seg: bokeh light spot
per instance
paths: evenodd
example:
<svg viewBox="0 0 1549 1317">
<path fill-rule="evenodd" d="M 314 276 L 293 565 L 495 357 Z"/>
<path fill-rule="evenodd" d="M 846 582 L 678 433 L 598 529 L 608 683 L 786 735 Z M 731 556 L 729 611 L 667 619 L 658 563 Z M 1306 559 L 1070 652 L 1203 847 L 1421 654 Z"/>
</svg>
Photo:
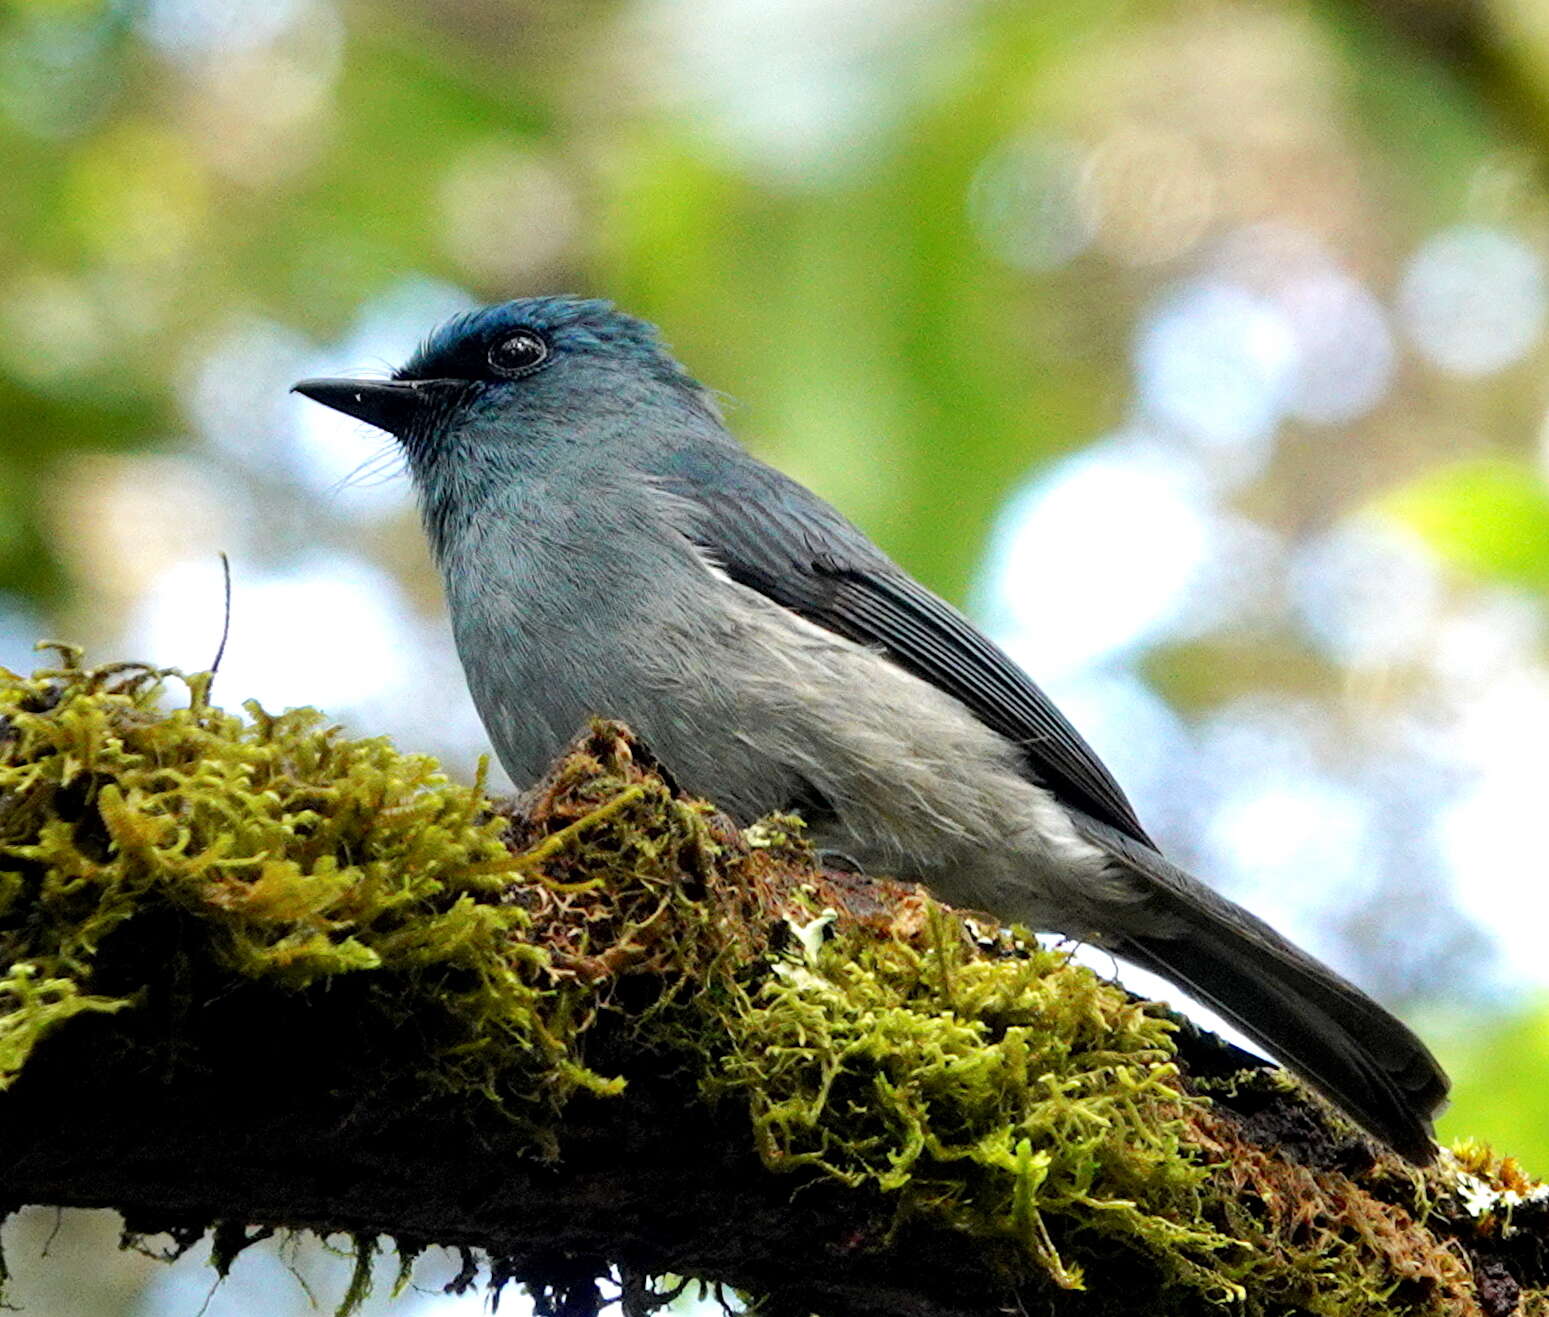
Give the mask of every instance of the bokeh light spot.
<svg viewBox="0 0 1549 1317">
<path fill-rule="evenodd" d="M 1133 646 L 1165 629 L 1181 612 L 1187 592 L 1210 555 L 1211 533 L 1205 486 L 1190 466 L 1155 441 L 1122 436 L 1101 441 L 1042 475 L 1006 504 L 994 533 L 986 571 L 985 609 L 991 624 L 1031 672 L 1045 679 Z"/>
<path fill-rule="evenodd" d="M 932 0 L 856 0 L 840 5 L 825 0 L 696 0 L 648 0 L 640 6 L 647 44 L 662 54 L 660 71 L 663 96 L 689 113 L 697 129 L 765 182 L 820 186 L 868 159 L 920 83 L 921 63 L 939 59 L 948 46 L 941 38 L 951 35 L 954 5 Z"/>
<path fill-rule="evenodd" d="M 1441 813 L 1434 836 L 1450 873 L 1454 898 L 1461 909 L 1491 931 L 1500 972 L 1517 992 L 1549 984 L 1549 956 L 1544 955 L 1544 930 L 1549 927 L 1549 879 L 1541 857 L 1523 853 L 1523 821 L 1538 817 L 1543 808 L 1542 782 L 1497 773 Z"/>
<path fill-rule="evenodd" d="M 1143 323 L 1135 353 L 1141 404 L 1149 416 L 1204 448 L 1232 458 L 1243 474 L 1257 473 L 1270 454 L 1274 432 L 1291 398 L 1300 366 L 1296 335 L 1284 312 L 1271 300 L 1229 282 L 1205 279 L 1175 288 Z"/>
<path fill-rule="evenodd" d="M 1081 209 L 1104 251 L 1129 265 L 1144 265 L 1176 259 L 1198 243 L 1214 216 L 1216 187 L 1198 143 L 1191 136 L 1171 130 L 1130 124 L 1116 129 L 1101 141 L 1085 162 L 1080 194 Z"/>
<path fill-rule="evenodd" d="M 407 692 L 415 635 L 396 584 L 386 572 L 364 560 L 334 554 L 301 559 L 276 569 L 255 568 L 243 561 L 234 562 L 230 634 L 219 683 L 242 698 L 255 698 L 271 709 L 313 704 L 335 713 L 358 708 L 391 692 Z M 127 642 L 129 651 L 156 663 L 197 671 L 210 665 L 221 641 L 224 595 L 220 563 L 212 558 L 182 562 L 156 576 L 142 598 Z"/>
<path fill-rule="evenodd" d="M 133 603 L 148 582 L 178 562 L 203 557 L 214 563 L 219 550 L 233 548 L 233 527 L 243 522 L 240 491 L 195 457 L 169 454 L 78 454 L 60 464 L 59 477 L 46 488 L 44 510 L 63 561 L 115 611 Z M 168 516 L 168 508 L 177 508 L 177 516 Z"/>
<path fill-rule="evenodd" d="M 1370 805 L 1347 786 L 1315 773 L 1283 778 L 1260 773 L 1230 789 L 1217 804 L 1204 835 L 1213 870 L 1249 899 L 1256 912 L 1302 945 L 1327 954 L 1326 913 L 1352 903 L 1377 871 Z"/>
<path fill-rule="evenodd" d="M 147 0 L 140 12 L 139 29 L 146 40 L 164 54 L 185 59 L 254 49 L 272 42 L 293 25 L 308 0 L 223 0 L 213 4 L 206 0 Z"/>
<path fill-rule="evenodd" d="M 0 358 L 6 370 L 32 383 L 48 385 L 87 371 L 104 361 L 112 339 L 102 305 L 81 281 L 48 271 L 34 270 L 21 273 L 0 292 Z"/>
<path fill-rule="evenodd" d="M 1083 159 L 1080 149 L 1070 141 L 1028 134 L 996 148 L 980 165 L 969 188 L 969 218 L 978 237 L 997 257 L 1016 268 L 1037 272 L 1059 267 L 1078 255 L 1091 242 L 1092 226 L 1078 201 Z"/>
<path fill-rule="evenodd" d="M 471 148 L 453 160 L 439 188 L 445 247 L 474 277 L 493 286 L 518 287 L 555 264 L 574 240 L 580 215 L 573 185 L 557 162 L 535 151 L 491 141 Z"/>
<path fill-rule="evenodd" d="M 1541 255 L 1524 241 L 1504 231 L 1476 225 L 1465 225 L 1442 231 L 1428 239 L 1409 262 L 1399 290 L 1399 308 L 1406 330 L 1420 352 L 1436 364 L 1462 375 L 1480 375 L 1499 370 L 1522 358 L 1540 337 L 1545 322 L 1545 276 Z"/>
<path fill-rule="evenodd" d="M 1365 285 L 1342 272 L 1326 268 L 1297 275 L 1277 290 L 1276 301 L 1290 324 L 1298 345 L 1297 367 L 1288 410 L 1299 419 L 1323 425 L 1340 425 L 1356 419 L 1375 407 L 1386 395 L 1392 383 L 1396 351 L 1383 309 Z"/>
<path fill-rule="evenodd" d="M 1296 551 L 1290 564 L 1289 581 L 1293 603 L 1302 626 L 1327 653 L 1346 665 L 1369 665 L 1401 662 L 1422 650 L 1435 622 L 1440 602 L 1441 585 L 1435 561 L 1419 541 L 1396 526 L 1371 520 L 1349 522 L 1313 538 Z"/>
</svg>

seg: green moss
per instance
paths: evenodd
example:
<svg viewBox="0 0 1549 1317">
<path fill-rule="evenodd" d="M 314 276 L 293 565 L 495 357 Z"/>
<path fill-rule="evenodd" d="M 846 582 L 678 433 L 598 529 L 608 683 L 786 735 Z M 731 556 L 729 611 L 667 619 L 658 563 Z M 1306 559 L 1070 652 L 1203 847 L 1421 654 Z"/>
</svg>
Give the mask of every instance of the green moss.
<svg viewBox="0 0 1549 1317">
<path fill-rule="evenodd" d="M 1059 1218 L 1064 1234 L 1087 1232 L 1144 1249 L 1174 1278 L 1226 1297 L 1237 1292 L 1216 1270 L 1214 1255 L 1233 1241 L 1196 1221 L 1205 1168 L 1183 1148 L 1182 1097 L 1170 1059 L 1169 1024 L 1059 953 L 1035 947 L 996 961 L 970 957 L 957 925 L 932 911 L 924 947 L 894 937 L 859 941 L 847 937 L 783 958 L 757 990 L 719 1012 L 732 1048 L 713 1065 L 705 1090 L 747 1102 L 762 1157 L 774 1169 L 814 1166 L 852 1186 L 869 1185 L 897 1197 L 899 1215 L 930 1214 L 972 1233 L 1011 1240 L 1058 1284 L 1080 1287 L 1081 1268 L 1063 1259 L 1050 1234 L 1049 1218 Z"/>
<path fill-rule="evenodd" d="M 1467 1287 L 1466 1267 L 1425 1235 L 1426 1192 L 1391 1167 L 1364 1186 L 1269 1155 L 1181 1083 L 1173 1056 L 1172 1023 L 1059 953 L 1001 936 L 987 949 L 914 890 L 895 887 L 865 912 L 834 899 L 787 820 L 736 833 L 705 804 L 678 798 L 620 729 L 599 723 L 519 812 L 508 812 L 381 739 L 348 740 L 313 710 L 235 717 L 208 703 L 209 681 L 127 664 L 88 670 L 66 649 L 59 667 L 24 678 L 0 671 L 0 1088 L 15 1081 L 40 1043 L 84 1013 L 135 1011 L 138 992 L 102 982 L 103 949 L 129 920 L 169 912 L 199 932 L 181 951 L 232 978 L 290 994 L 345 980 L 366 989 L 366 1008 L 415 1025 L 417 1084 L 504 1109 L 529 1132 L 535 1156 L 562 1153 L 564 1106 L 579 1091 L 628 1102 L 624 1081 L 588 1065 L 585 1041 L 602 1018 L 643 1051 L 678 1056 L 705 1102 L 748 1113 L 749 1138 L 772 1171 L 824 1176 L 885 1203 L 884 1229 L 922 1220 L 979 1237 L 1009 1285 L 1041 1275 L 1060 1287 L 1084 1285 L 1083 1260 L 1124 1257 L 1163 1291 L 1255 1312 L 1371 1313 L 1452 1311 Z M 372 1241 L 364 1238 L 346 1306 L 363 1294 Z M 226 1263 L 249 1236 L 228 1222 L 221 1257 Z"/>
<path fill-rule="evenodd" d="M 124 1010 L 133 999 L 99 995 L 92 990 L 96 954 L 121 924 L 154 908 L 171 908 L 199 922 L 213 961 L 235 975 L 295 990 L 342 975 L 372 974 L 379 983 L 382 1009 L 410 1014 L 427 1006 L 456 1027 L 440 1030 L 423 1076 L 433 1086 L 454 1090 L 506 1091 L 510 1074 L 542 1072 L 541 1097 L 551 1107 L 579 1087 L 611 1093 L 618 1085 L 575 1061 L 558 995 L 537 981 L 546 956 L 530 942 L 532 915 L 506 898 L 523 861 L 505 845 L 506 821 L 492 813 L 480 790 L 448 783 L 429 758 L 397 754 L 385 739 L 348 740 L 311 709 L 272 716 L 250 703 L 246 721 L 207 704 L 205 679 L 190 680 L 188 703 L 165 709 L 158 702 L 174 675 L 128 664 L 84 671 L 66 650 L 66 667 L 0 680 L 0 987 L 0 1088 L 13 1080 L 38 1042 L 82 1012 Z"/>
<path fill-rule="evenodd" d="M 13 961 L 5 967 L 5 978 L 0 981 L 0 1086 L 4 1086 L 17 1074 L 34 1047 L 46 1034 L 76 1015 L 85 1012 L 114 1012 L 130 1004 L 127 999 L 96 996 L 83 993 L 78 982 L 71 978 L 40 977 L 40 967 L 35 961 Z"/>
</svg>

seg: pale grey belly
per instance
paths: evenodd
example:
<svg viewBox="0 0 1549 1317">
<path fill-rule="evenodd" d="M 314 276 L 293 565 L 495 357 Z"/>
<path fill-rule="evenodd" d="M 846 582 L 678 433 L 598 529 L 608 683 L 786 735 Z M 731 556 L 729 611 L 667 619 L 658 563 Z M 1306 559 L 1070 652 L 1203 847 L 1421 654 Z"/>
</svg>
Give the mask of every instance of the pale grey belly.
<svg viewBox="0 0 1549 1317">
<path fill-rule="evenodd" d="M 944 900 L 1082 936 L 1096 926 L 1084 911 L 1109 883 L 1105 855 L 1077 835 L 1062 807 L 1027 777 L 1015 749 L 956 701 L 871 651 L 812 625 L 749 590 L 710 576 L 703 595 L 675 608 L 657 599 L 651 616 L 614 631 L 606 646 L 598 636 L 572 635 L 553 647 L 513 644 L 510 632 L 466 640 L 521 654 L 523 671 L 501 675 L 489 649 L 470 669 L 470 684 L 502 762 L 517 782 L 534 780 L 591 715 L 619 718 L 640 734 L 685 790 L 710 800 L 745 824 L 769 812 L 794 808 L 808 816 L 815 844 L 843 852 L 872 872 L 924 879 Z"/>
<path fill-rule="evenodd" d="M 535 782 L 594 716 L 625 722 L 663 763 L 683 790 L 710 800 L 744 825 L 774 811 L 816 809 L 811 784 L 765 745 L 757 732 L 768 711 L 759 707 L 741 676 L 746 667 L 734 627 L 727 618 L 706 619 L 698 626 L 656 617 L 638 627 L 621 628 L 610 637 L 575 633 L 563 640 L 526 631 L 530 617 L 507 624 L 458 628 L 458 644 L 474 699 L 502 766 L 520 787 Z"/>
</svg>

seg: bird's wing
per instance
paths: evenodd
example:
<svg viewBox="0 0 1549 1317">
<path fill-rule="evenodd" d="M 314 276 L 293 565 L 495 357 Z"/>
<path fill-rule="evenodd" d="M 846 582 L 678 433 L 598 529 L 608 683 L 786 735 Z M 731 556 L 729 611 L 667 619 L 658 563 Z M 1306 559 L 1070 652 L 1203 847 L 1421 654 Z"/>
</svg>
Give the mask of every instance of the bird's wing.
<svg viewBox="0 0 1549 1317">
<path fill-rule="evenodd" d="M 688 509 L 690 538 L 734 580 L 814 623 L 861 644 L 878 648 L 901 667 L 958 699 L 981 721 L 1022 748 L 1030 774 L 1058 798 L 1142 844 L 1153 845 L 1113 776 L 1041 689 L 1000 649 L 952 607 L 907 575 L 843 516 L 793 480 L 741 453 L 717 453 L 713 463 L 692 452 L 673 455 L 659 475 L 661 485 Z"/>
</svg>

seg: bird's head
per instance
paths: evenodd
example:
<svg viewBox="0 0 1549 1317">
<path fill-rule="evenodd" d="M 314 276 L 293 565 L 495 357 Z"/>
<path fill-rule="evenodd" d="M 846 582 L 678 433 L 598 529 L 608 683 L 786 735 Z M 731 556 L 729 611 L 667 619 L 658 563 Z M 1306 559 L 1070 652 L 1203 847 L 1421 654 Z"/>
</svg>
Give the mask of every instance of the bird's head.
<svg viewBox="0 0 1549 1317">
<path fill-rule="evenodd" d="M 508 301 L 459 316 L 438 327 L 391 379 L 314 378 L 298 382 L 292 390 L 391 433 L 402 443 L 417 483 L 432 484 L 438 468 L 477 453 L 485 466 L 491 458 L 519 462 L 554 444 L 618 442 L 645 423 L 702 422 L 716 414 L 707 394 L 666 351 L 653 327 L 598 300 L 553 296 Z"/>
</svg>

